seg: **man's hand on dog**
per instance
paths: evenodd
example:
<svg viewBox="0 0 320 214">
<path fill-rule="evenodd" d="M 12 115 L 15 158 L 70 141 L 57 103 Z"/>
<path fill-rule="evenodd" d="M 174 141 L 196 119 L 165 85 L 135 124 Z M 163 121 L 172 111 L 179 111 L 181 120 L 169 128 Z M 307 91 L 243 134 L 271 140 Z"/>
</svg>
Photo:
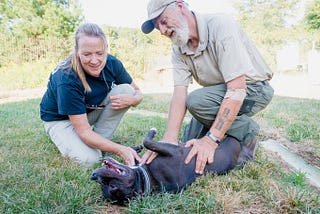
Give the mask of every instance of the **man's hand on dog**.
<svg viewBox="0 0 320 214">
<path fill-rule="evenodd" d="M 215 150 L 218 146 L 218 144 L 213 142 L 208 137 L 204 136 L 203 138 L 199 139 L 193 139 L 188 141 L 185 146 L 186 148 L 192 146 L 192 148 L 189 153 L 185 160 L 185 163 L 188 164 L 195 155 L 196 157 L 196 163 L 195 172 L 199 174 L 203 174 L 205 167 L 207 163 L 209 164 L 213 163 Z M 147 150 L 141 159 L 141 164 L 149 164 L 156 158 L 158 154 L 155 152 L 148 150 Z"/>
<path fill-rule="evenodd" d="M 196 154 L 196 165 L 195 172 L 199 174 L 203 174 L 203 172 L 207 163 L 209 164 L 213 163 L 215 150 L 218 146 L 218 144 L 211 141 L 208 137 L 205 136 L 199 139 L 192 139 L 186 142 L 186 143 L 185 147 L 189 147 L 192 146 L 192 148 L 189 153 L 185 160 L 185 162 L 187 165 Z"/>
<path fill-rule="evenodd" d="M 150 150 L 147 150 L 141 159 L 141 164 L 150 164 L 158 155 L 159 154 Z M 177 145 L 178 145 L 178 142 L 176 142 L 174 143 L 173 140 L 169 139 L 170 138 L 166 139 L 163 138 L 160 142 L 159 140 L 160 144 L 162 142 L 170 143 Z"/>
<path fill-rule="evenodd" d="M 150 150 L 147 150 L 144 154 L 141 159 L 141 162 L 139 163 L 144 164 L 150 164 L 152 161 L 153 160 L 157 157 L 158 154 L 157 153 Z"/>
</svg>

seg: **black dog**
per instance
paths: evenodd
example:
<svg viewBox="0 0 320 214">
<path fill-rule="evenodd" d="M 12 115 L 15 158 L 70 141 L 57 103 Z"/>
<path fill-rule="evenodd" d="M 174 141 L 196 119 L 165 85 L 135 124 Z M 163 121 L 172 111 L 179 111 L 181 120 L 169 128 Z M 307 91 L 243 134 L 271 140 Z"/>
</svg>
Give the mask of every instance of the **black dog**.
<svg viewBox="0 0 320 214">
<path fill-rule="evenodd" d="M 195 166 L 196 158 L 192 159 L 189 164 L 185 164 L 184 161 L 191 148 L 185 148 L 183 144 L 175 145 L 167 143 L 160 143 L 153 140 L 156 133 L 156 129 L 151 129 L 144 141 L 144 146 L 148 149 L 158 153 L 158 155 L 150 164 L 132 167 L 126 166 L 110 158 L 105 158 L 103 163 L 104 167 L 95 170 L 90 178 L 101 184 L 103 197 L 117 203 L 122 204 L 130 199 L 133 199 L 153 193 L 167 192 L 176 193 L 182 190 L 194 182 L 196 177 L 200 175 L 195 173 Z M 207 164 L 205 168 L 205 173 L 220 174 L 225 173 L 232 169 L 236 166 L 238 157 L 240 152 L 240 144 L 234 137 L 226 137 L 221 143 L 215 151 L 214 160 L 213 164 Z"/>
</svg>

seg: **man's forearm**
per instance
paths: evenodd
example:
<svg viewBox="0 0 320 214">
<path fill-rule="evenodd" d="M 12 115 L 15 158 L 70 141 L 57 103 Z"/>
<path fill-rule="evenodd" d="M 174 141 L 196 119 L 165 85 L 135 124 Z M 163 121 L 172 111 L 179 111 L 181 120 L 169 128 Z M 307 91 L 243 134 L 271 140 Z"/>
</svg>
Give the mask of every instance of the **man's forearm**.
<svg viewBox="0 0 320 214">
<path fill-rule="evenodd" d="M 239 111 L 243 101 L 239 101 L 230 99 L 224 99 L 222 102 L 216 118 L 213 124 L 210 129 L 210 132 L 219 139 L 221 140 L 224 136 L 226 132 L 229 128 L 235 119 Z"/>
<path fill-rule="evenodd" d="M 243 102 L 246 96 L 246 87 L 245 76 L 243 75 L 232 80 L 227 83 L 227 90 L 224 98 L 221 104 L 217 115 L 210 129 L 211 134 L 218 138 L 220 140 L 222 139 L 229 128 L 235 119 L 239 112 Z"/>
<path fill-rule="evenodd" d="M 175 87 L 171 102 L 170 107 L 168 114 L 168 118 L 167 127 L 166 131 L 163 137 L 163 140 L 168 141 L 170 142 L 168 143 L 173 143 L 177 144 L 178 142 L 178 137 L 181 126 L 186 113 L 186 105 L 187 91 L 186 87 L 178 86 L 180 87 Z"/>
</svg>

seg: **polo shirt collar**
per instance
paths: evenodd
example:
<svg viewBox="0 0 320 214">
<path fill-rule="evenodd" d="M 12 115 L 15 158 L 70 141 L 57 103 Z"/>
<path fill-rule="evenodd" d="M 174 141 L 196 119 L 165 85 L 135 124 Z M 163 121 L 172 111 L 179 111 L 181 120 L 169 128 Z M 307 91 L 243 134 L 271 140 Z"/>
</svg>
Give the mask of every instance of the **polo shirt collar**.
<svg viewBox="0 0 320 214">
<path fill-rule="evenodd" d="M 207 46 L 208 42 L 208 27 L 206 22 L 203 16 L 202 16 L 198 13 L 192 11 L 196 19 L 198 29 L 199 39 L 199 45 L 195 53 L 190 50 L 187 45 L 181 46 L 180 49 L 182 54 L 190 55 L 192 54 L 196 54 L 203 51 Z"/>
</svg>

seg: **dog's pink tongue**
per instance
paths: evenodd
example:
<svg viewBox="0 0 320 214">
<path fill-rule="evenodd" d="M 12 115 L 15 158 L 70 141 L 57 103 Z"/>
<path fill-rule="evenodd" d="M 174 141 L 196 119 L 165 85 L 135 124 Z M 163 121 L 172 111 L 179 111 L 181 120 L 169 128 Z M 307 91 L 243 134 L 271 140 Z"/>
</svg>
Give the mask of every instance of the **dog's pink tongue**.
<svg viewBox="0 0 320 214">
<path fill-rule="evenodd" d="M 121 170 L 114 166 L 112 162 L 105 160 L 104 163 L 106 168 L 109 170 L 120 174 L 121 172 Z"/>
</svg>

